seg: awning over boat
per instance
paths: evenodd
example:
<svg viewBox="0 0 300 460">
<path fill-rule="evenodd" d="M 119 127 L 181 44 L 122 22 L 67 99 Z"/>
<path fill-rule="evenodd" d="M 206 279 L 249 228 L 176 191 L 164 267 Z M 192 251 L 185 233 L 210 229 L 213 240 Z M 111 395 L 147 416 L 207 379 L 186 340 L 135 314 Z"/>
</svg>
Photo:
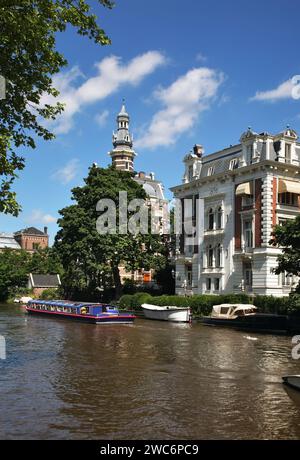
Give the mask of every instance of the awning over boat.
<svg viewBox="0 0 300 460">
<path fill-rule="evenodd" d="M 251 190 L 251 184 L 250 182 L 246 182 L 246 183 L 239 184 L 236 189 L 236 194 L 237 196 L 244 195 L 252 195 Z"/>
<path fill-rule="evenodd" d="M 300 194 L 300 182 L 299 182 L 284 180 L 280 179 L 282 180 L 279 180 L 278 188 L 278 192 L 280 193 L 284 193 L 287 192 L 295 194 Z"/>
</svg>

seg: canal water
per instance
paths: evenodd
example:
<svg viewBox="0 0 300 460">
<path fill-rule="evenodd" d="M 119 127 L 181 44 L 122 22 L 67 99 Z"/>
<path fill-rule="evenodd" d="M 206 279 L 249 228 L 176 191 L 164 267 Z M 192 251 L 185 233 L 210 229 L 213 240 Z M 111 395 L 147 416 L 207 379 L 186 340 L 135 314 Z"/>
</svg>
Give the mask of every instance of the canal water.
<svg viewBox="0 0 300 460">
<path fill-rule="evenodd" d="M 300 439 L 300 393 L 285 388 L 280 381 L 283 374 L 300 373 L 300 362 L 291 358 L 291 338 L 234 331 L 209 327 L 198 324 L 184 325 L 137 319 L 134 325 L 91 325 L 62 320 L 28 317 L 21 307 L 0 305 L 0 334 L 6 338 L 6 359 L 0 361 L 0 439 L 186 439 Z"/>
</svg>

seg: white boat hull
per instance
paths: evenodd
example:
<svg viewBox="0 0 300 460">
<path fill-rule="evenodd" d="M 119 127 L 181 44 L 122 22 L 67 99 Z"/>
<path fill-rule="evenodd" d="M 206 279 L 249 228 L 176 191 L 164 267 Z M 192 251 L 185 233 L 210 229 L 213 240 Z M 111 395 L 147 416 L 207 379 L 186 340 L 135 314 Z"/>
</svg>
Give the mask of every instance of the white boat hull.
<svg viewBox="0 0 300 460">
<path fill-rule="evenodd" d="M 156 309 L 151 309 L 151 307 L 142 305 L 143 312 L 145 317 L 149 319 L 156 320 L 166 321 L 179 322 L 190 322 L 190 309 L 186 308 L 180 309 L 181 308 L 164 307 L 160 307 L 160 309 L 154 308 Z"/>
</svg>

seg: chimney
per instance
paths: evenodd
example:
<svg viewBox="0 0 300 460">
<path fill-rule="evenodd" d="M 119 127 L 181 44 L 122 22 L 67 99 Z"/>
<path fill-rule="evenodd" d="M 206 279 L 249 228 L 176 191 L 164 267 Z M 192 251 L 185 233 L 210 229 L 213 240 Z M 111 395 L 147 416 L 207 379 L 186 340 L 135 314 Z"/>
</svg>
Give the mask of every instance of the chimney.
<svg viewBox="0 0 300 460">
<path fill-rule="evenodd" d="M 198 156 L 200 158 L 201 158 L 204 152 L 203 146 L 198 144 L 195 144 L 193 148 L 193 150 L 194 154 Z"/>
<path fill-rule="evenodd" d="M 47 234 L 48 228 L 45 226 L 44 229 L 44 234 L 48 235 Z"/>
</svg>

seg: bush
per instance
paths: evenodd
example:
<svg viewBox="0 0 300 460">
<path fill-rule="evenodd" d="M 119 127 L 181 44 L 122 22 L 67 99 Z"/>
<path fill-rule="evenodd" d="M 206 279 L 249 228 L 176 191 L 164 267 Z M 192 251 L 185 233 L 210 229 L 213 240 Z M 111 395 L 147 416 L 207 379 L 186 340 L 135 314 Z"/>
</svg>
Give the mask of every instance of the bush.
<svg viewBox="0 0 300 460">
<path fill-rule="evenodd" d="M 147 293 L 140 292 L 132 295 L 127 294 L 122 296 L 119 301 L 119 307 L 128 310 L 137 310 L 141 309 L 141 305 L 144 303 L 151 303 L 152 299 L 151 295 Z"/>
<path fill-rule="evenodd" d="M 50 288 L 44 290 L 39 297 L 42 300 L 59 300 L 61 296 L 59 290 L 55 288 Z"/>
<path fill-rule="evenodd" d="M 283 314 L 287 314 L 289 310 L 290 297 L 286 297 L 262 296 L 256 296 L 253 303 L 257 307 L 260 312 L 264 313 Z"/>
</svg>

